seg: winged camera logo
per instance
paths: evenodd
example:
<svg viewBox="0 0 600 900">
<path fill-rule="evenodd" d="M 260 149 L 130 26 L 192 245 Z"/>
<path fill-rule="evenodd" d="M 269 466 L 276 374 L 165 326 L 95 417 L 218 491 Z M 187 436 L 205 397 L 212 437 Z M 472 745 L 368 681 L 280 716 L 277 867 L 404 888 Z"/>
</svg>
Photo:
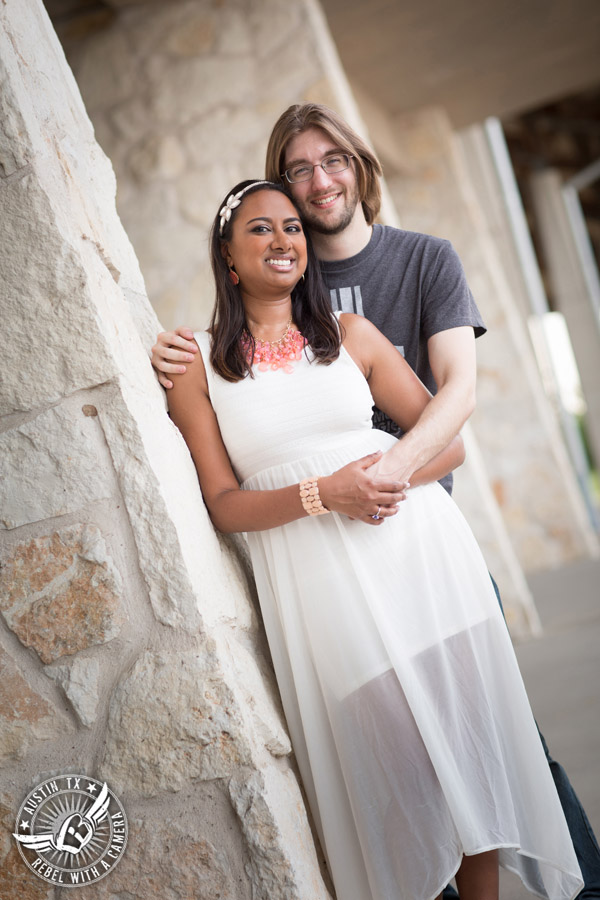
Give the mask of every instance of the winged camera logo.
<svg viewBox="0 0 600 900">
<path fill-rule="evenodd" d="M 49 779 L 39 785 L 27 795 L 19 810 L 14 836 L 21 856 L 28 867 L 47 882 L 68 887 L 93 883 L 107 875 L 122 857 L 127 841 L 127 820 L 121 803 L 105 783 L 80 775 L 65 775 Z"/>
</svg>

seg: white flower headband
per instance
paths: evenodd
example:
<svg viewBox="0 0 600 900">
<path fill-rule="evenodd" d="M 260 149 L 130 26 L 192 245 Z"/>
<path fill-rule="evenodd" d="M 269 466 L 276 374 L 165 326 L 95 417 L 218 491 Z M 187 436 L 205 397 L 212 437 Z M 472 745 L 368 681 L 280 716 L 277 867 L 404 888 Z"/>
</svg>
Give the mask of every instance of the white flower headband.
<svg viewBox="0 0 600 900">
<path fill-rule="evenodd" d="M 222 235 L 225 225 L 230 220 L 233 210 L 240 205 L 242 196 L 249 190 L 257 185 L 264 184 L 272 184 L 268 181 L 264 180 L 251 183 L 234 195 L 233 193 L 228 197 L 225 206 L 223 206 L 219 213 L 220 219 L 219 234 Z"/>
</svg>

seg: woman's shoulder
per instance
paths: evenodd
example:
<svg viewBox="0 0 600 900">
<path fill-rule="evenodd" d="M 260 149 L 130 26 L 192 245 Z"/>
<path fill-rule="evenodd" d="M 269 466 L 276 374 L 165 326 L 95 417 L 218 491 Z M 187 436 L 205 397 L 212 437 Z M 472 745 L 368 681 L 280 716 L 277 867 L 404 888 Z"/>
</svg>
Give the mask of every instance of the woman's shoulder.
<svg viewBox="0 0 600 900">
<path fill-rule="evenodd" d="M 338 319 L 345 333 L 346 337 L 366 337 L 379 333 L 377 328 L 364 316 L 353 313 L 347 313 L 343 312 L 339 314 Z"/>
</svg>

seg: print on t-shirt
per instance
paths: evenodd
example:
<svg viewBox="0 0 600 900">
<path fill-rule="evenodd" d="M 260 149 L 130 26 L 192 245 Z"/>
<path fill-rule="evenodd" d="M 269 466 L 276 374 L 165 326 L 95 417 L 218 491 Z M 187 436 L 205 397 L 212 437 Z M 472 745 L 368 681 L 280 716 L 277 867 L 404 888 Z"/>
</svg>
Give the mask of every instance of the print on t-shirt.
<svg viewBox="0 0 600 900">
<path fill-rule="evenodd" d="M 360 284 L 353 287 L 343 287 L 336 289 L 330 289 L 331 302 L 333 310 L 348 313 L 355 313 L 364 316 L 363 304 L 361 295 Z"/>
</svg>

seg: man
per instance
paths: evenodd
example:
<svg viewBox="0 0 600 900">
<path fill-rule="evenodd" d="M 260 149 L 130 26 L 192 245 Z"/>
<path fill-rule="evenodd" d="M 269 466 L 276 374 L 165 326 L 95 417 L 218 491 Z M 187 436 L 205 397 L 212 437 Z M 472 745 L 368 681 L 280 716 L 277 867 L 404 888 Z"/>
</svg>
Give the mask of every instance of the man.
<svg viewBox="0 0 600 900">
<path fill-rule="evenodd" d="M 411 474 L 434 457 L 455 437 L 474 409 L 476 372 L 475 338 L 486 331 L 465 279 L 460 261 L 447 241 L 373 223 L 380 209 L 380 163 L 365 142 L 335 112 L 319 104 L 299 104 L 287 109 L 275 124 L 268 144 L 265 178 L 284 182 L 301 212 L 312 239 L 334 309 L 365 315 L 393 342 L 434 396 L 415 426 L 401 438 L 402 455 L 400 466 L 393 474 L 398 481 L 410 482 Z M 543 741 L 586 884 L 580 898 L 600 898 L 600 851 L 584 812 L 562 768 L 551 759 Z M 185 364 L 197 350 L 189 328 L 161 334 L 151 357 L 164 387 L 172 386 L 167 374 L 185 371 Z M 357 490 L 367 492 L 383 472 L 357 463 Z M 396 432 L 396 426 L 375 410 L 375 426 Z M 442 483 L 450 492 L 452 480 L 450 475 Z M 444 896 L 457 896 L 450 888 Z"/>
</svg>

